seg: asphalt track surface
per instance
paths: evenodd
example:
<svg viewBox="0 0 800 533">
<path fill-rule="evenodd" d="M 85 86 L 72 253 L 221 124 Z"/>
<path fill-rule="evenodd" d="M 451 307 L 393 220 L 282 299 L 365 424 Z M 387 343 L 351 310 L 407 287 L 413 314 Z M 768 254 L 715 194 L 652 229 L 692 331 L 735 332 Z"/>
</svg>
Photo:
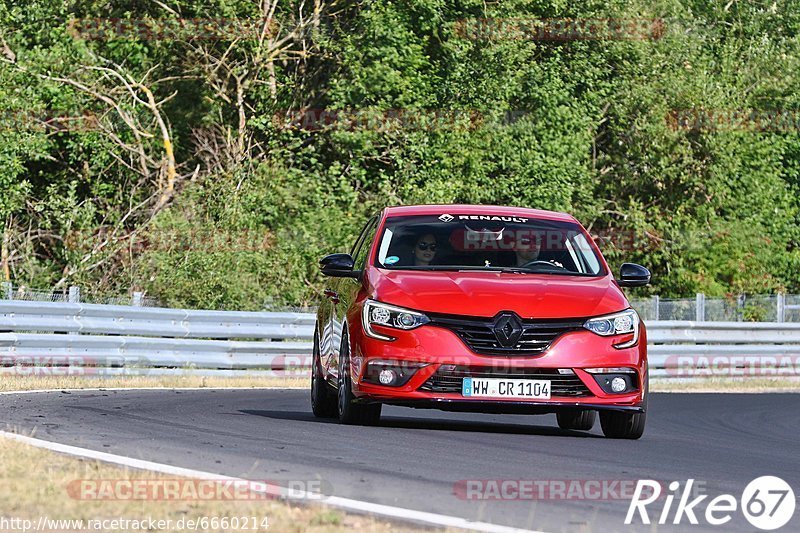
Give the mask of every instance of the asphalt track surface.
<svg viewBox="0 0 800 533">
<path fill-rule="evenodd" d="M 704 526 L 705 502 L 724 492 L 738 498 L 749 481 L 764 474 L 783 477 L 800 497 L 800 394 L 652 394 L 647 429 L 641 441 L 603 439 L 598 423 L 592 432 L 563 431 L 557 428 L 554 414 L 534 416 L 469 414 L 386 407 L 379 427 L 343 426 L 334 421 L 315 419 L 311 413 L 306 390 L 211 390 L 161 391 L 145 390 L 32 393 L 0 396 L 0 426 L 46 440 L 183 467 L 258 480 L 272 480 L 286 485 L 291 480 L 319 480 L 328 494 L 522 528 L 550 531 L 755 531 L 738 510 L 726 526 Z M 562 499 L 557 493 L 548 499 L 484 500 L 469 498 L 455 486 L 461 480 L 591 480 L 607 482 L 647 479 L 684 482 L 691 477 L 709 497 L 697 507 L 700 526 L 690 526 L 685 517 L 679 526 L 671 525 L 677 497 L 666 526 L 623 525 L 630 499 Z M 800 531 L 800 504 L 791 521 L 781 530 Z M 658 520 L 664 499 L 649 506 L 651 519 Z"/>
</svg>

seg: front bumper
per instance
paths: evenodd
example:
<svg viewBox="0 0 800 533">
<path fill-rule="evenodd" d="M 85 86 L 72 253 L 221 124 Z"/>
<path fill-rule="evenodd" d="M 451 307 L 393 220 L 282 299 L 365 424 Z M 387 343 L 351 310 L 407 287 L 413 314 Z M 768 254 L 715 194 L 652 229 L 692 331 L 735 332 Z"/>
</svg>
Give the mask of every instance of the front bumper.
<svg viewBox="0 0 800 533">
<path fill-rule="evenodd" d="M 629 406 L 623 405 L 582 402 L 567 402 L 555 400 L 541 401 L 537 400 L 525 401 L 504 400 L 500 401 L 491 400 L 472 400 L 452 398 L 437 398 L 425 400 L 399 400 L 395 398 L 382 399 L 375 397 L 366 397 L 362 400 L 366 403 L 372 403 L 376 402 L 405 407 L 427 409 L 436 409 L 455 412 L 471 412 L 497 414 L 542 414 L 553 413 L 567 409 L 573 409 L 577 408 L 590 410 L 619 411 L 638 413 L 644 412 L 644 408 L 640 405 Z"/>
<path fill-rule="evenodd" d="M 585 330 L 563 333 L 541 354 L 520 356 L 493 356 L 474 353 L 453 331 L 442 327 L 427 325 L 408 331 L 384 328 L 380 331 L 395 337 L 395 341 L 384 341 L 365 336 L 359 320 L 350 320 L 351 358 L 354 394 L 359 400 L 422 408 L 432 408 L 456 411 L 540 413 L 554 412 L 566 408 L 642 412 L 647 370 L 646 336 L 645 325 L 641 325 L 638 345 L 624 350 L 612 347 L 631 337 L 626 335 L 602 337 Z M 561 396 L 553 393 L 550 399 L 522 400 L 518 399 L 470 398 L 462 396 L 460 392 L 438 392 L 424 389 L 427 381 L 441 369 L 454 366 L 462 369 L 493 373 L 499 377 L 522 372 L 544 372 L 570 369 L 585 387 L 581 396 Z M 405 362 L 422 362 L 428 364 L 415 372 L 405 385 L 398 387 L 380 385 L 363 381 L 367 363 L 374 360 Z M 635 372 L 638 390 L 616 394 L 605 392 L 585 369 L 591 368 L 628 368 Z"/>
</svg>

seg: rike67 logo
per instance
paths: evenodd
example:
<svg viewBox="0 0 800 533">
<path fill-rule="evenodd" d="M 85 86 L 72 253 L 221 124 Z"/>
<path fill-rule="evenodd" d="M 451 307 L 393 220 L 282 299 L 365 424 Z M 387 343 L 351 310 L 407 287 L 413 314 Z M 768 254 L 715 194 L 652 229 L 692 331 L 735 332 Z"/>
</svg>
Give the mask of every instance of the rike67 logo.
<svg viewBox="0 0 800 533">
<path fill-rule="evenodd" d="M 707 524 L 718 526 L 728 523 L 738 508 L 750 524 L 756 528 L 763 530 L 775 530 L 784 526 L 792 519 L 796 504 L 794 492 L 788 483 L 779 477 L 771 476 L 763 476 L 753 480 L 745 487 L 740 499 L 730 494 L 721 494 L 706 502 L 707 495 L 703 494 L 692 499 L 694 479 L 688 479 L 681 491 L 681 483 L 675 480 L 668 485 L 669 491 L 663 499 L 663 506 L 659 510 L 660 504 L 652 505 L 662 498 L 662 486 L 657 480 L 638 480 L 624 523 L 631 524 L 637 513 L 642 524 L 651 524 L 651 517 L 648 511 L 656 511 L 653 518 L 659 525 L 689 523 L 695 525 L 700 524 L 698 517 L 703 518 Z M 704 513 L 701 509 L 705 505 Z"/>
</svg>

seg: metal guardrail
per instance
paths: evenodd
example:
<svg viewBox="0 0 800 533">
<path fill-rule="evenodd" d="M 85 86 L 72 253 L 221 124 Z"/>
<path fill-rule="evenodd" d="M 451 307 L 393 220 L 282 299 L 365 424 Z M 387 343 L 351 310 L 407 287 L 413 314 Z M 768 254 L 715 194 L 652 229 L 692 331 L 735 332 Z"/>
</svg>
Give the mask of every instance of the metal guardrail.
<svg viewBox="0 0 800 533">
<path fill-rule="evenodd" d="M 210 374 L 242 371 L 272 375 L 305 375 L 309 370 L 315 315 L 310 313 L 209 311 L 120 306 L 95 304 L 0 300 L 0 373 L 34 367 L 73 367 L 93 369 L 96 374 L 188 372 Z M 800 376 L 800 323 L 749 322 L 652 321 L 647 323 L 651 374 L 655 377 L 736 376 Z"/>
<path fill-rule="evenodd" d="M 259 339 L 312 339 L 315 316 L 307 313 L 215 311 L 136 307 L 95 304 L 35 302 L 31 301 L 0 301 L 0 330 L 98 334 L 113 335 L 138 335 L 152 337 L 224 339 L 250 338 Z"/>
<path fill-rule="evenodd" d="M 706 322 L 684 321 L 647 321 L 648 343 L 648 354 L 651 376 L 677 378 L 708 377 L 800 377 L 800 323 L 756 322 Z"/>
<path fill-rule="evenodd" d="M 129 369 L 131 373 L 141 373 L 147 369 L 226 370 L 259 369 L 280 374 L 306 372 L 309 366 L 315 316 L 307 313 L 241 312 L 170 309 L 92 304 L 25 301 L 0 301 L 0 372 L 9 368 L 68 366 L 72 367 Z"/>
</svg>

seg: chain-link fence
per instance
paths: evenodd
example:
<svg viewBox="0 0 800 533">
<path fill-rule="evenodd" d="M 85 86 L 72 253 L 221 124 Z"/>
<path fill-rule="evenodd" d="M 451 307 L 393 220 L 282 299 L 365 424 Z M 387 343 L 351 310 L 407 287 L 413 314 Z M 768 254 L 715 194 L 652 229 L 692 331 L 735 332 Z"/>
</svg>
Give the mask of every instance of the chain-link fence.
<svg viewBox="0 0 800 533">
<path fill-rule="evenodd" d="M 25 286 L 16 286 L 9 282 L 2 282 L 0 286 L 0 300 L 76 303 L 102 304 L 109 305 L 162 308 L 167 306 L 156 297 L 146 296 L 142 292 L 134 291 L 127 295 L 108 295 L 100 296 L 86 293 L 76 286 L 72 286 L 50 290 L 32 289 Z M 261 311 L 276 312 L 316 313 L 316 308 L 304 306 L 289 306 L 277 304 L 270 298 L 265 298 Z M 238 309 L 226 309 L 235 312 Z"/>
<path fill-rule="evenodd" d="M 738 322 L 800 322 L 800 295 L 742 295 L 731 297 L 707 297 L 703 294 L 698 294 L 693 298 L 662 298 L 658 296 L 647 298 L 630 298 L 631 304 L 645 321 L 664 320 L 702 321 L 715 322 L 725 321 Z M 164 307 L 161 301 L 154 297 L 146 296 L 140 292 L 117 296 L 97 296 L 83 294 L 79 287 L 72 286 L 56 290 L 37 290 L 5 282 L 0 284 L 0 299 L 51 302 L 95 303 L 99 304 L 146 307 Z M 267 298 L 264 304 L 264 311 L 313 313 L 316 309 L 309 307 L 296 307 L 277 305 Z"/>
<path fill-rule="evenodd" d="M 701 293 L 692 298 L 673 299 L 655 296 L 648 298 L 631 298 L 631 304 L 645 320 L 680 320 L 717 322 L 722 321 L 741 322 L 745 321 L 760 322 L 800 322 L 800 295 L 740 295 L 732 297 L 707 297 Z"/>
<path fill-rule="evenodd" d="M 157 298 L 146 296 L 142 292 L 134 291 L 130 295 L 110 296 L 99 296 L 83 294 L 78 286 L 71 286 L 60 289 L 47 290 L 33 289 L 23 286 L 15 286 L 9 282 L 2 282 L 0 286 L 0 299 L 8 300 L 50 302 L 83 303 L 147 307 L 164 307 Z"/>
</svg>

